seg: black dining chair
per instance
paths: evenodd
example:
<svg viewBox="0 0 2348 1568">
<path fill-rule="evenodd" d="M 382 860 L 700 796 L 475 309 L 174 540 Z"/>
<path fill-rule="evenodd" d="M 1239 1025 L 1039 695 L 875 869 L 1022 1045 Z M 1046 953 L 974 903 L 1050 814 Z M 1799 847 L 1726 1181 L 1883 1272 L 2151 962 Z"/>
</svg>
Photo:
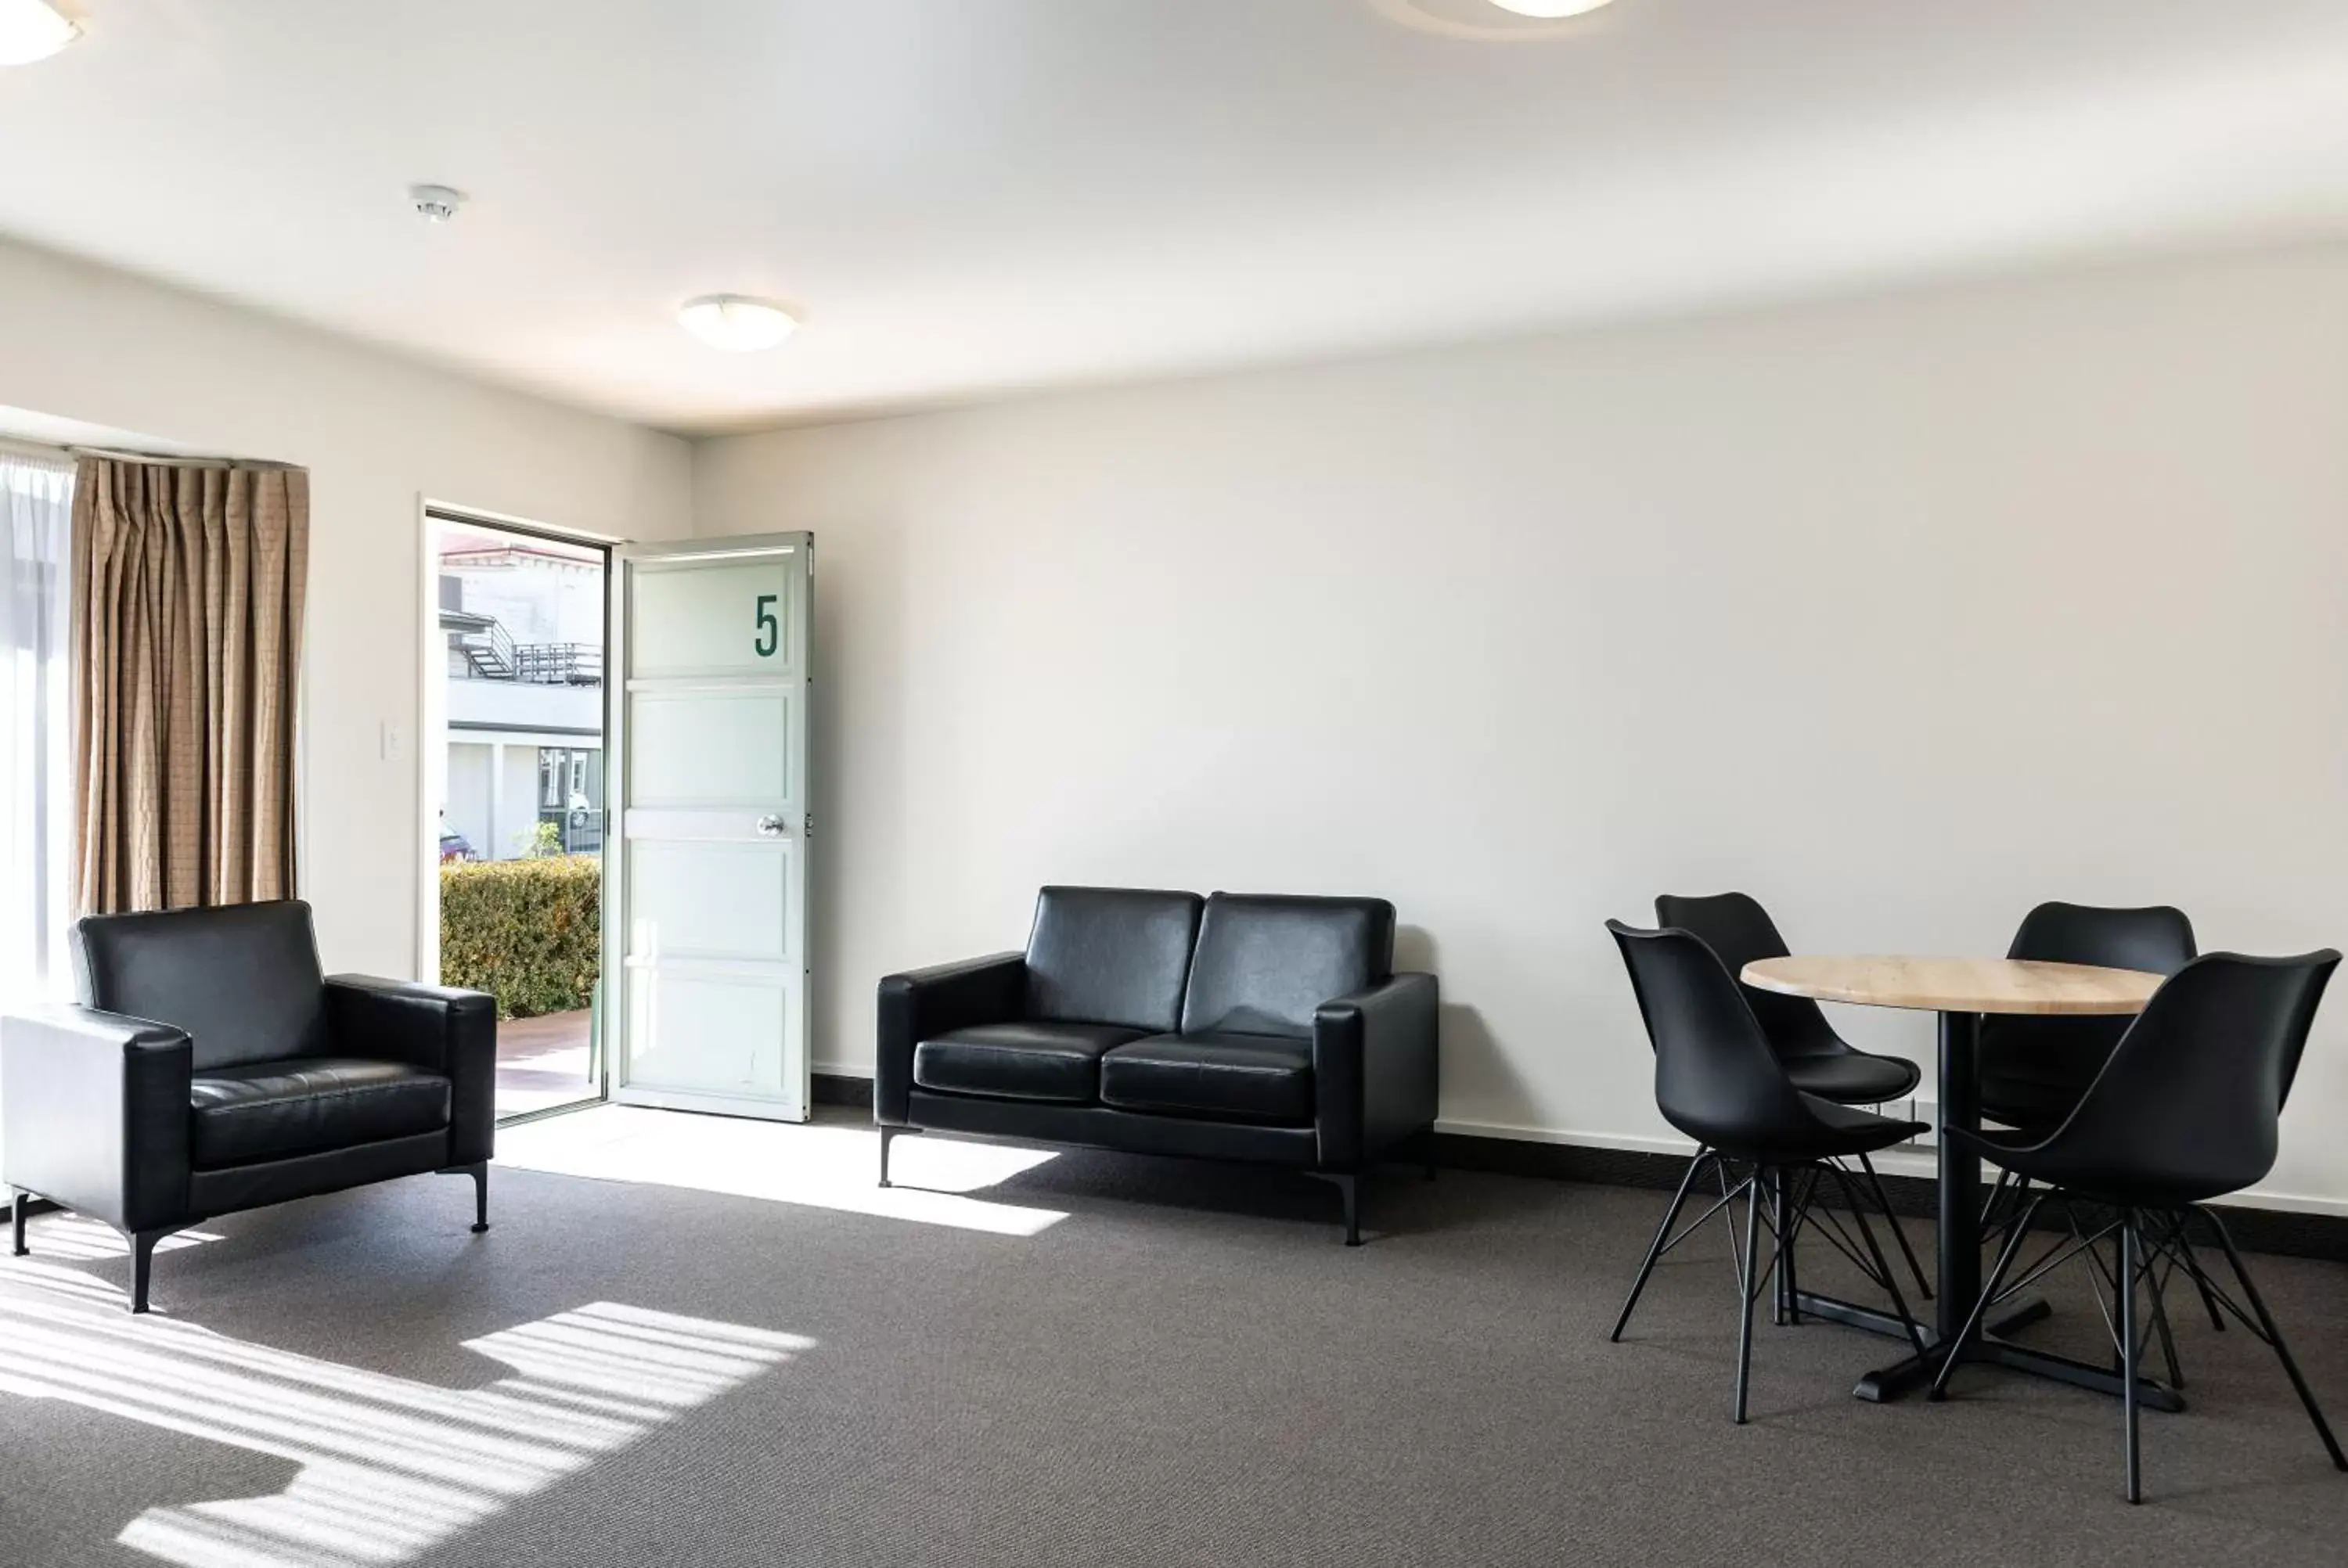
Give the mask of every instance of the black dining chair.
<svg viewBox="0 0 2348 1568">
<path fill-rule="evenodd" d="M 1642 930 L 1611 920 L 1607 923 L 1624 960 L 1653 1048 L 1657 1105 L 1668 1122 L 1701 1145 L 1648 1249 L 1609 1339 L 1619 1340 L 1659 1259 L 1717 1212 L 1726 1211 L 1733 1241 L 1736 1239 L 1733 1200 L 1746 1198 L 1737 1275 L 1741 1303 L 1734 1419 L 1742 1425 L 1747 1414 L 1753 1306 L 1768 1276 L 1759 1272 L 1757 1235 L 1766 1222 L 1775 1236 L 1770 1273 L 1790 1274 L 1797 1235 L 1813 1222 L 1888 1296 L 1921 1356 L 1925 1345 L 1865 1214 L 1864 1188 L 1837 1162 L 1891 1146 L 1923 1130 L 1921 1123 L 1890 1119 L 1803 1092 L 1792 1083 L 1740 986 L 1705 943 L 1685 929 Z M 1723 1172 L 1723 1196 L 1675 1236 L 1672 1232 L 1699 1174 L 1709 1163 Z M 1858 1228 L 1859 1245 L 1850 1245 L 1837 1221 L 1815 1209 L 1819 1185 L 1831 1174 Z M 1765 1220 L 1762 1199 L 1765 1190 L 1787 1196 Z"/>
<path fill-rule="evenodd" d="M 1946 1130 L 1945 1134 L 1997 1165 L 2044 1186 L 2012 1228 L 1957 1343 L 1970 1343 L 1990 1302 L 1996 1298 L 2037 1214 L 2050 1201 L 2074 1207 L 2075 1237 L 2026 1271 L 2033 1279 L 2082 1254 L 2093 1255 L 2102 1240 L 2116 1235 L 2119 1258 L 2112 1271 L 2117 1365 L 2123 1372 L 2125 1495 L 2141 1501 L 2137 1388 L 2146 1339 L 2137 1296 L 2145 1286 L 2157 1324 L 2163 1320 L 2155 1264 L 2163 1237 L 2181 1236 L 2194 1216 L 2206 1221 L 2243 1293 L 2241 1302 L 2219 1289 L 2215 1299 L 2275 1352 L 2336 1468 L 2348 1471 L 2348 1462 L 2244 1264 L 2222 1217 L 2208 1203 L 2262 1180 L 2276 1160 L 2280 1112 L 2321 998 L 2342 954 L 2327 949 L 2296 958 L 2261 958 L 2220 953 L 2198 958 L 2167 980 L 2130 1027 L 2072 1112 L 2052 1132 Z M 2110 1211 L 2112 1218 L 2092 1234 L 2077 1228 L 2075 1204 Z M 1952 1355 L 1940 1368 L 1931 1397 L 1941 1399 L 1961 1358 Z"/>
<path fill-rule="evenodd" d="M 2131 1020 L 2125 1017 L 2063 1017 L 1994 1015 L 1982 1019 L 1977 1041 L 1982 1115 L 2013 1128 L 2048 1130 L 2068 1115 L 2106 1061 Z M 2193 928 L 2185 912 L 2172 907 L 2101 907 L 2050 900 L 2029 911 L 2009 946 L 2007 958 L 2132 969 L 2169 976 L 2191 961 L 2198 954 Z"/>
<path fill-rule="evenodd" d="M 2072 1112 L 2132 1021 L 2126 1016 L 1991 1015 L 1981 1020 L 1977 1051 L 1980 1112 L 1986 1120 L 2041 1134 L 2051 1131 Z M 2028 911 L 2009 945 L 2008 958 L 2100 966 L 2172 976 L 2197 956 L 2196 938 L 2189 917 L 2175 907 L 2111 907 L 2048 900 Z M 2001 1169 L 1982 1207 L 1983 1239 L 1993 1245 L 2027 1205 L 2029 1182 Z M 2213 1327 L 2222 1331 L 2225 1323 L 2207 1276 L 2188 1242 L 2163 1237 L 2158 1249 L 2192 1278 Z M 2182 1382 L 2164 1312 L 2159 1328 L 2172 1381 Z"/>
<path fill-rule="evenodd" d="M 1781 1065 L 1797 1090 L 1841 1105 L 1878 1105 L 1909 1097 L 1921 1082 L 1921 1069 L 1904 1059 L 1865 1052 L 1849 1044 L 1833 1030 L 1816 1000 L 1743 986 L 1739 987 Z M 1663 895 L 1654 899 L 1659 927 L 1691 931 L 1708 946 L 1733 978 L 1753 961 L 1788 956 L 1790 950 L 1764 907 L 1748 894 L 1733 892 L 1702 897 Z M 1894 1239 L 1925 1299 L 1933 1296 L 1918 1257 L 1897 1219 L 1870 1158 L 1860 1155 L 1861 1173 L 1890 1221 Z"/>
</svg>

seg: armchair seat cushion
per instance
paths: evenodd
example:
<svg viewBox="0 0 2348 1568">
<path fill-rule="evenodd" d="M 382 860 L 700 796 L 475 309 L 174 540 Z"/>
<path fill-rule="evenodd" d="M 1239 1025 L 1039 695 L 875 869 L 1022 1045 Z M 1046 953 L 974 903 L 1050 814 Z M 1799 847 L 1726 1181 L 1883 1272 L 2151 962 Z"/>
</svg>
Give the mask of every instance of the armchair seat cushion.
<svg viewBox="0 0 2348 1568">
<path fill-rule="evenodd" d="M 1097 1099 L 1100 1059 L 1105 1051 L 1142 1036 L 1141 1030 L 1108 1025 L 1033 1020 L 974 1026 L 947 1032 L 917 1043 L 913 1057 L 912 1081 L 921 1088 L 933 1091 L 1089 1104 Z"/>
<path fill-rule="evenodd" d="M 451 1120 L 451 1082 L 447 1077 L 396 1062 L 349 1058 L 301 1057 L 202 1069 L 191 1081 L 191 1163 L 200 1170 L 281 1158 L 445 1129 Z"/>
<path fill-rule="evenodd" d="M 1115 1047 L 1100 1060 L 1100 1099 L 1119 1109 L 1223 1119 L 1241 1119 L 1289 1124 L 1310 1123 L 1315 1109 L 1310 1040 L 1235 1033 L 1161 1034 Z"/>
</svg>

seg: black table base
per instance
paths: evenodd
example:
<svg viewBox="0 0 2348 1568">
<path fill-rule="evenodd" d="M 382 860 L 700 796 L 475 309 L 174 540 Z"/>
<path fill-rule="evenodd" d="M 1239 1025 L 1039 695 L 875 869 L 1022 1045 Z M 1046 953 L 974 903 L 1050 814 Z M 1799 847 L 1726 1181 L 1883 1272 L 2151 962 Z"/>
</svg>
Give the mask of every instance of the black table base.
<svg viewBox="0 0 2348 1568">
<path fill-rule="evenodd" d="M 1930 1389 L 1981 1291 L 1981 1167 L 1979 1158 L 1943 1137 L 1939 1142 L 1938 1276 L 1934 1324 L 1921 1328 L 1927 1349 L 1865 1374 L 1853 1391 L 1858 1399 L 1882 1403 Z M 1963 1362 L 1994 1365 L 2114 1396 L 2123 1394 L 2126 1380 L 2117 1364 L 2101 1366 L 2016 1344 L 2005 1335 L 2049 1315 L 2048 1304 L 2034 1291 L 2024 1291 L 1992 1307 L 1981 1330 L 1959 1352 Z M 1940 1017 L 1941 1120 L 1943 1128 L 1978 1129 L 1977 1014 L 1942 1013 Z M 1797 1290 L 1789 1293 L 1797 1313 L 1908 1341 L 1910 1327 L 1890 1313 Z M 2137 1399 L 2144 1408 L 2173 1412 L 2185 1409 L 2183 1398 L 2170 1386 L 2140 1376 L 2137 1380 Z"/>
<path fill-rule="evenodd" d="M 1992 1309 L 1986 1327 L 1965 1350 L 1964 1362 L 2000 1366 L 2116 1397 L 2123 1391 L 2117 1368 L 2099 1366 L 2015 1343 L 2005 1335 L 2050 1316 L 2047 1303 L 2034 1292 L 2024 1292 Z M 1920 1326 L 1929 1347 L 1923 1356 L 1912 1355 L 1863 1376 L 1854 1389 L 1854 1397 L 1871 1402 L 1887 1402 L 1928 1390 L 1946 1357 L 1946 1340 L 1931 1326 Z M 1797 1291 L 1795 1299 L 1800 1317 L 1817 1318 L 1906 1341 L 1909 1328 L 1891 1313 L 1836 1298 Z M 2144 1408 L 2173 1412 L 2186 1409 L 2182 1395 L 2163 1382 L 2140 1377 L 2137 1381 L 2138 1400 Z"/>
</svg>

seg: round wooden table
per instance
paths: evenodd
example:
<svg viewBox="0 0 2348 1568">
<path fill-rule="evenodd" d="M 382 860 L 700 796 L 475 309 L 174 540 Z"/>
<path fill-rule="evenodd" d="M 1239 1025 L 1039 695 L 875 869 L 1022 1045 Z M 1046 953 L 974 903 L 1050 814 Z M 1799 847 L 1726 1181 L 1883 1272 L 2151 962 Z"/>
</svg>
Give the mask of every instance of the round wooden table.
<svg viewBox="0 0 2348 1568">
<path fill-rule="evenodd" d="M 1790 957 L 1754 961 L 1741 971 L 1744 983 L 1757 989 L 1836 1002 L 1933 1011 L 1939 1015 L 1939 1112 L 1942 1129 L 1977 1130 L 1980 1124 L 1977 1049 L 1980 1016 L 1988 1013 L 2051 1016 L 2132 1015 L 2141 1011 L 2165 977 L 2132 970 L 2026 960 L 1859 955 Z M 1981 1163 L 1975 1153 L 1939 1138 L 1938 1281 L 1935 1331 L 1927 1335 L 1927 1351 L 1867 1374 L 1855 1391 L 1862 1399 L 1887 1400 L 1929 1387 L 1943 1359 L 1954 1353 L 2117 1395 L 2124 1386 L 2116 1370 L 2013 1345 L 2002 1333 L 2046 1315 L 2046 1306 L 2035 1294 L 2021 1293 L 1992 1314 L 1974 1344 L 1953 1344 L 1981 1289 Z M 1908 1327 L 1886 1312 L 1797 1291 L 1784 1280 L 1786 1307 L 1905 1339 Z M 2182 1400 L 2165 1386 L 2139 1378 L 2139 1399 L 2157 1409 L 2182 1409 Z"/>
</svg>

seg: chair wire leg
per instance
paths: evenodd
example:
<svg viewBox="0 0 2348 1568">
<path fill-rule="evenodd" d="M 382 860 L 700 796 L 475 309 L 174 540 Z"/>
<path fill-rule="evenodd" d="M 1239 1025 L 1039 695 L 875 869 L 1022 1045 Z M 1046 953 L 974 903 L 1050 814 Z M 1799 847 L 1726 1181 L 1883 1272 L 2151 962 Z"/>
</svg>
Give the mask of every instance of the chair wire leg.
<svg viewBox="0 0 2348 1568">
<path fill-rule="evenodd" d="M 2336 1469 L 2348 1471 L 2348 1456 L 2344 1456 L 2306 1380 L 2288 1349 L 2277 1326 L 2243 1263 L 2227 1225 L 2214 1211 L 2205 1208 L 2200 1211 L 2213 1227 L 2231 1269 L 2242 1287 L 2246 1300 L 2256 1316 L 2261 1332 L 2272 1347 Z"/>
<path fill-rule="evenodd" d="M 1972 1341 L 2014 1260 L 2045 1197 L 2034 1196 L 2011 1230 L 1981 1294 L 1948 1349 L 1927 1396 L 1935 1402 L 1945 1398 L 1945 1389 L 1964 1348 Z"/>
<path fill-rule="evenodd" d="M 1643 1259 L 1609 1337 L 1610 1342 L 1618 1342 L 1665 1246 L 1672 1227 L 1684 1205 L 1694 1181 L 1707 1162 L 1715 1158 L 1710 1149 L 1700 1149 L 1690 1163 Z"/>
<path fill-rule="evenodd" d="M 2171 1216 L 2173 1223 L 2169 1234 L 2178 1261 L 2191 1277 L 2214 1331 L 2225 1332 L 2226 1323 L 2215 1290 L 2197 1255 L 2187 1229 L 2187 1215 L 2181 1214 Z"/>
<path fill-rule="evenodd" d="M 1859 1157 L 1861 1167 L 1890 1226 L 1896 1244 L 1905 1258 L 1922 1300 L 1933 1299 L 1933 1291 L 1926 1278 L 1917 1254 L 1911 1245 L 1890 1201 L 1888 1194 L 1869 1156 L 1863 1153 Z"/>
<path fill-rule="evenodd" d="M 1984 1237 L 1995 1228 L 2000 1204 L 2012 1180 L 2012 1173 L 2002 1168 L 1997 1173 L 1994 1182 L 1983 1199 L 1978 1223 Z"/>
<path fill-rule="evenodd" d="M 2123 1213 L 2119 1246 L 2119 1265 L 2116 1274 L 2116 1302 L 2121 1340 L 2121 1368 L 2124 1430 L 2125 1493 L 2128 1503 L 2138 1503 L 2142 1501 L 2137 1366 L 2139 1325 L 2136 1307 L 2136 1262 L 2138 1247 L 2138 1221 L 2135 1210 Z"/>
<path fill-rule="evenodd" d="M 1745 1425 L 1747 1416 L 1753 1311 L 1760 1286 L 1756 1277 L 1757 1267 L 1757 1235 L 1760 1225 L 1761 1191 L 1769 1175 L 1766 1169 L 1756 1167 L 1748 1184 L 1747 1210 L 1743 1267 L 1740 1278 L 1741 1313 L 1733 1422 Z"/>
<path fill-rule="evenodd" d="M 1724 1204 L 1732 1201 L 1735 1192 L 1742 1188 L 1732 1188 L 1728 1162 L 1724 1156 L 1715 1159 L 1715 1167 Z M 1739 1266 L 1741 1243 L 1739 1239 L 1734 1214 L 1732 1210 L 1728 1214 L 1725 1228 L 1727 1234 L 1730 1257 L 1733 1266 Z"/>
<path fill-rule="evenodd" d="M 1795 1189 L 1796 1174 L 1790 1168 L 1781 1167 L 1775 1172 L 1770 1186 L 1775 1237 L 1773 1266 L 1776 1280 L 1773 1321 L 1779 1326 L 1800 1324 L 1797 1296 L 1795 1239 L 1797 1198 Z"/>
<path fill-rule="evenodd" d="M 2166 1276 L 2159 1271 L 2163 1254 L 2155 1246 L 2144 1259 L 2141 1266 L 2148 1291 L 2156 1338 L 2161 1349 L 2169 1384 L 2181 1390 L 2185 1383 L 2165 1305 Z"/>
<path fill-rule="evenodd" d="M 1921 1330 L 1910 1312 L 1886 1257 L 1865 1214 L 1860 1194 L 1848 1174 L 1839 1166 L 1828 1165 L 1836 1176 L 1878 1275 L 1890 1298 L 1895 1313 L 1906 1328 L 1913 1348 L 1920 1357 L 1928 1353 Z M 1886 1217 L 1890 1216 L 1887 1204 Z"/>
</svg>

